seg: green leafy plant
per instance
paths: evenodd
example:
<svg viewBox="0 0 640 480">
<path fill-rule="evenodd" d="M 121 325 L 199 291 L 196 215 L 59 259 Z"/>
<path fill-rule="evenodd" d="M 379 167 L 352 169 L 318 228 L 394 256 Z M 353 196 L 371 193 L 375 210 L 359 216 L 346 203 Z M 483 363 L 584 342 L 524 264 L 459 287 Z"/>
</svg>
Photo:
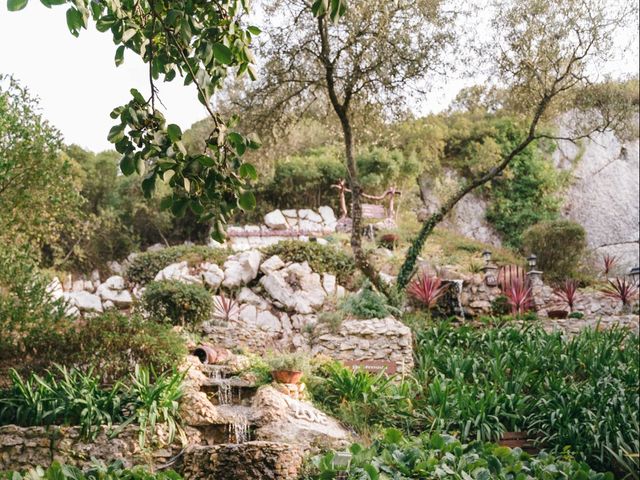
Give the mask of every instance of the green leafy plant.
<svg viewBox="0 0 640 480">
<path fill-rule="evenodd" d="M 491 301 L 491 311 L 493 315 L 501 316 L 509 314 L 511 310 L 508 298 L 504 295 L 499 295 Z"/>
<path fill-rule="evenodd" d="M 268 367 L 273 371 L 300 371 L 304 373 L 309 371 L 309 356 L 303 353 L 289 353 L 281 354 L 271 353 L 266 360 Z"/>
<path fill-rule="evenodd" d="M 584 317 L 584 313 L 576 311 L 572 312 L 568 315 L 568 318 L 575 319 L 583 319 Z"/>
<path fill-rule="evenodd" d="M 203 286 L 195 284 L 188 284 L 178 281 L 155 281 L 148 284 L 142 297 L 142 304 L 144 309 L 154 319 L 158 321 L 166 321 L 175 325 L 194 325 L 209 320 L 212 314 L 213 305 L 211 295 Z"/>
<path fill-rule="evenodd" d="M 348 296 L 339 306 L 339 310 L 346 315 L 361 319 L 383 318 L 398 312 L 394 307 L 390 306 L 382 295 L 374 291 L 368 283 L 359 292 Z"/>
<path fill-rule="evenodd" d="M 582 226 L 569 220 L 556 220 L 538 223 L 528 229 L 523 233 L 522 250 L 528 253 L 533 253 L 537 255 L 538 268 L 544 272 L 546 278 L 553 282 L 564 280 L 568 276 L 572 278 L 577 271 L 586 246 L 586 232 Z"/>
<path fill-rule="evenodd" d="M 335 451 L 316 457 L 312 460 L 317 472 L 310 477 L 319 480 L 337 478 L 338 472 L 347 472 L 347 479 L 377 480 L 385 478 L 402 479 L 420 479 L 443 478 L 459 480 L 480 479 L 510 480 L 515 478 L 545 480 L 552 478 L 571 478 L 589 480 L 613 480 L 613 475 L 609 473 L 599 473 L 591 469 L 587 465 L 565 457 L 557 457 L 543 453 L 535 457 L 523 452 L 520 448 L 512 449 L 488 443 L 475 442 L 465 445 L 452 436 L 437 434 L 426 434 L 406 439 L 399 430 L 389 429 L 367 449 L 359 444 L 352 444 L 349 449 L 350 457 L 349 465 L 337 466 Z"/>
<path fill-rule="evenodd" d="M 83 471 L 76 467 L 64 464 L 55 461 L 48 467 L 36 467 L 24 472 L 9 471 L 9 472 L 0 473 L 0 480 L 120 480 L 182 480 L 182 476 L 171 470 L 155 472 L 151 472 L 144 467 L 138 466 L 131 468 L 125 468 L 121 461 L 117 461 L 109 465 L 97 464 Z"/>
<path fill-rule="evenodd" d="M 574 312 L 575 305 L 579 297 L 578 294 L 578 282 L 570 279 L 566 279 L 565 282 L 556 288 L 553 293 L 561 302 L 569 308 L 570 313 Z"/>
</svg>

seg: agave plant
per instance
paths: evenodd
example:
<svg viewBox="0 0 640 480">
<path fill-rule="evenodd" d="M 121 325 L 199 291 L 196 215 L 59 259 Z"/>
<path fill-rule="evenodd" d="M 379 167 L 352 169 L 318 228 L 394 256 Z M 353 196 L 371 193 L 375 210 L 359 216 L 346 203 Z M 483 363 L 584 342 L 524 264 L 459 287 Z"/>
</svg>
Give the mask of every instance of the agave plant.
<svg viewBox="0 0 640 480">
<path fill-rule="evenodd" d="M 607 285 L 605 285 L 601 290 L 607 297 L 613 298 L 622 302 L 623 307 L 630 305 L 631 301 L 638 295 L 638 286 L 632 283 L 625 278 L 617 278 L 613 281 L 609 280 Z"/>
<path fill-rule="evenodd" d="M 218 320 L 225 322 L 228 322 L 239 313 L 239 306 L 237 301 L 231 298 L 226 298 L 223 292 L 221 295 L 214 297 L 213 304 L 213 317 Z"/>
<path fill-rule="evenodd" d="M 578 292 L 578 282 L 574 280 L 570 279 L 566 279 L 565 282 L 556 288 L 553 293 L 559 300 L 569 308 L 570 312 L 574 312 L 575 305 L 579 297 Z"/>
<path fill-rule="evenodd" d="M 430 309 L 434 307 L 439 299 L 446 291 L 449 285 L 442 285 L 442 280 L 438 277 L 423 274 L 411 283 L 407 289 L 408 293 Z"/>
<path fill-rule="evenodd" d="M 603 258 L 603 272 L 606 278 L 607 277 L 608 277 L 617 263 L 618 259 L 616 256 L 609 255 L 605 255 Z"/>
</svg>

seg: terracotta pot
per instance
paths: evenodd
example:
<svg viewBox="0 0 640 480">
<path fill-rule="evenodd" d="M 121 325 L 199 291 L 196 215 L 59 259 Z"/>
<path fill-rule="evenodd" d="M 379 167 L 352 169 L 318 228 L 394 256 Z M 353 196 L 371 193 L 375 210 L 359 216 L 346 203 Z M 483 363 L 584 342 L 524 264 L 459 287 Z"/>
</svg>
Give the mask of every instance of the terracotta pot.
<svg viewBox="0 0 640 480">
<path fill-rule="evenodd" d="M 303 371 L 287 370 L 275 370 L 271 372 L 272 377 L 279 383 L 290 384 L 298 384 L 300 381 L 303 374 Z"/>
<path fill-rule="evenodd" d="M 218 358 L 218 353 L 216 349 L 209 345 L 205 345 L 201 344 L 193 350 L 193 355 L 199 358 L 200 361 L 204 364 L 215 364 Z"/>
</svg>

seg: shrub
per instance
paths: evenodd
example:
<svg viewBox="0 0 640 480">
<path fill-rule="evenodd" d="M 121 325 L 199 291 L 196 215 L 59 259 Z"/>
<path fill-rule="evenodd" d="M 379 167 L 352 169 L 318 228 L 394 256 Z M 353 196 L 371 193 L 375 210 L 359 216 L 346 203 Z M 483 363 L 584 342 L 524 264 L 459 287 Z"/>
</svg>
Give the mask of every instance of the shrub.
<svg viewBox="0 0 640 480">
<path fill-rule="evenodd" d="M 536 253 L 538 260 L 538 268 L 544 272 L 546 278 L 552 281 L 560 281 L 567 277 L 571 277 L 578 269 L 579 263 L 586 247 L 586 234 L 583 226 L 568 220 L 558 220 L 549 222 L 542 222 L 526 230 L 523 235 L 523 250 L 527 253 Z"/>
<path fill-rule="evenodd" d="M 83 326 L 67 331 L 57 349 L 52 349 L 53 353 L 48 362 L 52 361 L 84 368 L 92 368 L 105 381 L 111 381 L 126 377 L 138 364 L 159 373 L 164 372 L 182 361 L 187 352 L 182 337 L 168 325 L 144 319 L 138 314 L 126 316 L 116 311 L 108 311 L 98 316 L 94 317 Z"/>
<path fill-rule="evenodd" d="M 491 303 L 491 312 L 493 315 L 500 316 L 506 315 L 510 313 L 511 309 L 509 305 L 509 299 L 504 295 L 498 295 Z"/>
<path fill-rule="evenodd" d="M 343 285 L 349 285 L 354 281 L 355 265 L 352 257 L 334 247 L 327 245 L 322 245 L 316 242 L 284 241 L 268 247 L 263 250 L 266 256 L 278 255 L 284 262 L 307 262 L 313 271 L 320 273 L 329 273 L 335 275 L 339 283 Z"/>
<path fill-rule="evenodd" d="M 155 439 L 156 425 L 165 425 L 167 433 L 166 442 L 171 443 L 178 432 L 184 438 L 180 424 L 179 401 L 183 393 L 182 386 L 185 374 L 172 371 L 157 376 L 147 369 L 138 366 L 125 382 L 118 382 L 108 387 L 101 387 L 99 378 L 91 371 L 84 373 L 79 370 L 56 366 L 43 377 L 32 374 L 25 381 L 13 370 L 11 374 L 12 387 L 0 395 L 0 425 L 13 424 L 24 426 L 46 426 L 53 425 L 80 426 L 82 438 L 94 438 L 102 425 L 121 424 L 110 435 L 117 436 L 129 423 L 139 426 L 139 445 L 143 449 L 148 438 Z"/>
<path fill-rule="evenodd" d="M 56 343 L 60 341 L 60 331 L 71 324 L 71 319 L 65 314 L 65 305 L 62 300 L 54 301 L 47 291 L 48 281 L 38 268 L 32 256 L 26 251 L 14 248 L 9 245 L 3 245 L 0 249 L 0 332 L 0 360 L 11 358 L 18 352 L 47 357 L 50 352 L 42 348 L 48 345 L 55 349 Z"/>
<path fill-rule="evenodd" d="M 583 313 L 578 311 L 573 311 L 575 312 L 571 312 L 568 316 L 568 318 L 573 319 L 582 319 L 584 318 L 584 314 Z"/>
<path fill-rule="evenodd" d="M 438 301 L 446 291 L 449 285 L 449 284 L 442 285 L 442 280 L 437 277 L 432 277 L 422 274 L 407 287 L 407 292 L 429 309 L 435 307 Z"/>
<path fill-rule="evenodd" d="M 147 285 L 142 298 L 142 304 L 145 311 L 156 321 L 167 321 L 174 325 L 194 325 L 209 320 L 212 314 L 212 298 L 210 292 L 201 285 L 184 283 L 179 281 L 153 281 Z"/>
<path fill-rule="evenodd" d="M 464 444 L 454 437 L 447 435 L 425 433 L 417 437 L 405 438 L 399 430 L 389 429 L 367 449 L 359 444 L 353 444 L 349 449 L 352 456 L 348 465 L 340 466 L 334 461 L 336 454 L 332 452 L 312 458 L 315 471 L 310 478 L 319 479 L 339 478 L 340 472 L 348 472 L 345 478 L 362 479 L 394 478 L 406 480 L 440 478 L 463 479 L 492 479 L 499 480 L 520 479 L 543 480 L 554 478 L 566 478 L 590 480 L 612 480 L 612 475 L 593 471 L 587 465 L 575 461 L 567 456 L 557 457 L 543 453 L 534 458 L 520 449 L 512 449 L 488 443 L 476 442 Z"/>
<path fill-rule="evenodd" d="M 559 300 L 569 308 L 570 312 L 573 312 L 576 303 L 578 299 L 578 284 L 575 280 L 567 279 L 565 282 L 555 289 L 553 293 Z"/>
<path fill-rule="evenodd" d="M 383 318 L 393 314 L 398 313 L 396 309 L 387 304 L 386 298 L 372 290 L 370 285 L 366 284 L 358 293 L 350 295 L 340 304 L 339 308 L 345 315 L 349 315 L 360 319 Z"/>
<path fill-rule="evenodd" d="M 107 466 L 100 464 L 94 466 L 84 471 L 74 466 L 62 464 L 55 460 L 48 468 L 36 467 L 31 469 L 27 472 L 19 472 L 11 471 L 0 474 L 0 480 L 102 480 L 106 479 L 113 480 L 182 480 L 182 476 L 171 470 L 160 471 L 152 473 L 142 466 L 137 466 L 130 469 L 125 467 L 121 461 L 117 461 Z"/>
<path fill-rule="evenodd" d="M 309 368 L 309 357 L 303 353 L 288 353 L 286 354 L 272 354 L 266 359 L 266 363 L 272 371 L 284 370 L 308 372 Z"/>
<path fill-rule="evenodd" d="M 190 264 L 195 264 L 206 261 L 221 265 L 230 253 L 230 251 L 226 249 L 215 248 L 203 246 L 185 246 L 184 245 L 165 248 L 161 250 L 141 253 L 135 256 L 128 266 L 125 276 L 130 283 L 145 284 L 153 280 L 158 272 L 170 264 L 180 261 L 186 261 Z"/>
</svg>

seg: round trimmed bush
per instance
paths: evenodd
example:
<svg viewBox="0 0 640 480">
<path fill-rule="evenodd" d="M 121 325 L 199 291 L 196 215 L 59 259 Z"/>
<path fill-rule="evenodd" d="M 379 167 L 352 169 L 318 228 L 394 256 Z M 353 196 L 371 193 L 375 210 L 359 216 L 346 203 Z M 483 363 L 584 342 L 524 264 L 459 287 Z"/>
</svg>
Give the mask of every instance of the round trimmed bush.
<svg viewBox="0 0 640 480">
<path fill-rule="evenodd" d="M 551 281 L 559 281 L 575 275 L 586 247 L 586 233 L 583 227 L 575 222 L 567 220 L 554 220 L 556 221 L 541 222 L 527 229 L 523 235 L 523 250 L 526 255 L 533 253 L 537 254 L 538 268 L 544 272 L 545 278 Z"/>
<path fill-rule="evenodd" d="M 153 281 L 148 284 L 142 298 L 143 307 L 154 320 L 161 321 L 167 321 L 175 325 L 197 324 L 208 320 L 212 313 L 212 298 L 210 292 L 201 285 L 189 284 L 177 281 Z"/>
</svg>

